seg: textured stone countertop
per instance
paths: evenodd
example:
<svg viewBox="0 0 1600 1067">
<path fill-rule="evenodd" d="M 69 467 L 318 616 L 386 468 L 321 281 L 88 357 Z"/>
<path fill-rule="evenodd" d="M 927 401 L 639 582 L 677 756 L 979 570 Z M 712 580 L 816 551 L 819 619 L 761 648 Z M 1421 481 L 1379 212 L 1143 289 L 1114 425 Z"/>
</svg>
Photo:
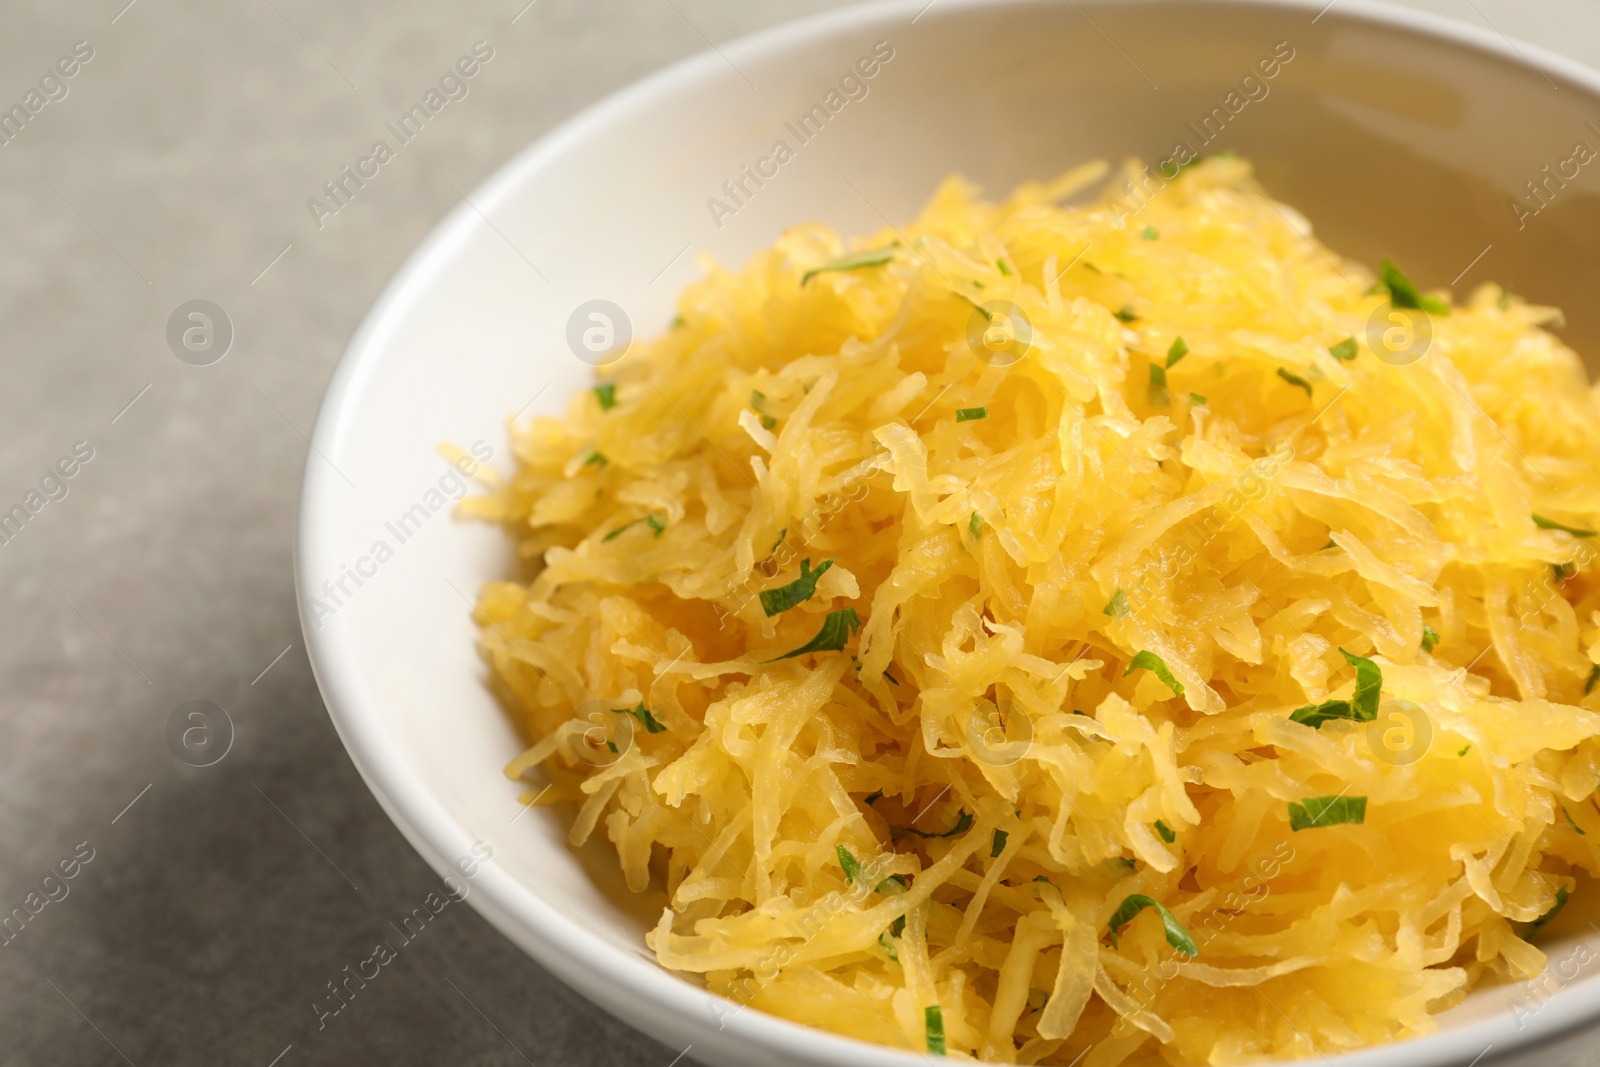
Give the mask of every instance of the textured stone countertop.
<svg viewBox="0 0 1600 1067">
<path fill-rule="evenodd" d="M 73 871 L 32 919 L 0 944 L 0 1064 L 42 1064 L 642 1064 L 666 1067 L 677 1056 L 571 993 L 465 906 L 450 904 L 346 1009 L 319 1029 L 313 1003 L 438 884 L 367 792 L 329 722 L 306 660 L 291 587 L 293 521 L 309 433 L 329 374 L 365 310 L 405 256 L 459 199 L 521 148 L 588 104 L 681 56 L 832 4 L 789 0 L 353 0 L 337 5 L 301 1 L 17 0 L 0 7 L 0 107 L 20 103 L 45 80 L 32 121 L 0 149 L 0 506 L 43 504 L 0 552 L 0 913 L 41 899 L 50 872 Z M 335 216 L 314 221 L 305 203 L 478 41 L 494 53 L 457 99 Z M 1432 0 L 1428 8 L 1600 64 L 1600 5 L 1591 0 Z M 167 322 L 179 305 L 201 298 L 221 306 L 235 331 L 227 357 L 207 367 L 185 365 L 168 349 Z M 167 741 L 175 709 L 194 699 L 225 706 L 236 728 L 231 751 L 209 768 L 181 764 Z"/>
</svg>

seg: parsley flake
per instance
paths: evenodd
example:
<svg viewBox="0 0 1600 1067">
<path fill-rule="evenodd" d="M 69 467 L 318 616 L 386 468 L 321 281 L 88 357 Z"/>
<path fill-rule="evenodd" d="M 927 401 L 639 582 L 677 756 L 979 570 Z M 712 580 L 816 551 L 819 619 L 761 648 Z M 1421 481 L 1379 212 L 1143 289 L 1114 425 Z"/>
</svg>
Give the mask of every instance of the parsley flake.
<svg viewBox="0 0 1600 1067">
<path fill-rule="evenodd" d="M 841 867 L 847 879 L 851 883 L 860 882 L 862 871 L 860 864 L 853 855 L 844 845 L 840 844 L 836 848 L 836 853 Z"/>
<path fill-rule="evenodd" d="M 1535 513 L 1530 516 L 1534 524 L 1541 529 L 1556 530 L 1566 532 L 1575 537 L 1586 538 L 1595 536 L 1595 530 L 1584 530 L 1563 524 Z"/>
<path fill-rule="evenodd" d="M 1377 715 L 1382 682 L 1381 669 L 1370 659 L 1352 655 L 1341 647 L 1339 650 L 1349 665 L 1355 667 L 1357 672 L 1357 680 L 1351 703 L 1358 720 L 1368 722 L 1373 721 Z"/>
<path fill-rule="evenodd" d="M 803 603 L 813 597 L 818 580 L 835 562 L 833 558 L 825 559 L 813 572 L 810 559 L 806 558 L 801 561 L 799 577 L 792 582 L 774 589 L 762 591 L 759 598 L 766 615 L 772 617 Z"/>
<path fill-rule="evenodd" d="M 1304 390 L 1309 398 L 1313 396 L 1313 388 L 1310 382 L 1304 378 L 1294 374 L 1284 368 L 1279 367 L 1276 374 L 1289 384 Z"/>
<path fill-rule="evenodd" d="M 1304 706 L 1293 712 L 1290 717 L 1291 721 L 1319 729 L 1325 722 L 1333 720 L 1344 720 L 1361 721 L 1349 701 L 1337 700 L 1328 700 L 1320 704 Z"/>
<path fill-rule="evenodd" d="M 1170 395 L 1168 391 L 1166 372 L 1163 367 L 1153 362 L 1149 366 L 1149 382 L 1147 398 L 1152 407 L 1164 407 L 1170 405 Z"/>
<path fill-rule="evenodd" d="M 811 278 L 820 273 L 832 271 L 848 271 L 884 265 L 888 263 L 894 258 L 896 245 L 892 244 L 883 248 L 860 251 L 842 256 L 809 270 L 803 274 L 800 283 L 802 287 L 808 283 Z"/>
<path fill-rule="evenodd" d="M 1381 283 L 1389 291 L 1391 304 L 1395 307 L 1419 309 L 1428 313 L 1442 316 L 1450 314 L 1448 304 L 1437 298 L 1423 294 L 1402 270 L 1387 256 L 1382 262 Z"/>
<path fill-rule="evenodd" d="M 937 1005 L 925 1007 L 926 1048 L 929 1054 L 943 1057 L 947 1055 L 944 1027 L 941 1008 Z"/>
<path fill-rule="evenodd" d="M 631 715 L 645 728 L 648 733 L 660 733 L 666 731 L 666 727 L 657 720 L 641 701 L 634 709 L 613 709 L 614 713 Z"/>
<path fill-rule="evenodd" d="M 1568 895 L 1568 889 L 1563 885 L 1558 887 L 1555 897 L 1555 903 L 1553 907 L 1538 919 L 1534 921 L 1529 931 L 1530 936 L 1541 928 L 1558 914 L 1567 903 Z"/>
<path fill-rule="evenodd" d="M 913 827 L 907 827 L 902 831 L 926 839 L 947 838 L 955 836 L 965 832 L 972 826 L 974 819 L 973 815 L 963 809 L 959 813 L 955 825 L 948 831 L 941 833 L 924 832 Z"/>
<path fill-rule="evenodd" d="M 774 662 L 810 653 L 828 651 L 842 651 L 846 642 L 862 627 L 859 615 L 852 607 L 837 611 L 829 612 L 817 634 L 804 645 L 768 662 Z"/>
<path fill-rule="evenodd" d="M 1108 928 L 1113 948 L 1118 946 L 1118 931 L 1146 908 L 1155 908 L 1160 915 L 1168 944 L 1177 951 L 1189 957 L 1198 956 L 1198 949 L 1190 935 L 1166 907 L 1147 895 L 1141 894 L 1131 894 L 1125 898 L 1110 918 Z"/>
<path fill-rule="evenodd" d="M 1139 669 L 1149 670 L 1177 696 L 1182 696 L 1185 687 L 1176 680 L 1162 659 L 1154 653 L 1143 649 L 1135 655 L 1124 673 L 1124 678 Z"/>
<path fill-rule="evenodd" d="M 1367 798 L 1341 795 L 1307 798 L 1299 802 L 1288 802 L 1291 831 L 1299 831 L 1307 829 L 1338 824 L 1363 824 L 1366 812 Z"/>
</svg>

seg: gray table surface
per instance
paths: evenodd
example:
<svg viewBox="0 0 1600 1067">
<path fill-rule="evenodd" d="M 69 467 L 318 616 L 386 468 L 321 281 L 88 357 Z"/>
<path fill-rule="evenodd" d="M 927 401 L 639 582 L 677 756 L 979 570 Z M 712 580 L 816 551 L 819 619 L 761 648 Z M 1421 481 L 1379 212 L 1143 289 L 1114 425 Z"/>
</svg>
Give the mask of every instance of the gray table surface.
<svg viewBox="0 0 1600 1067">
<path fill-rule="evenodd" d="M 94 54 L 0 153 L 0 354 L 0 512 L 25 501 L 50 468 L 82 441 L 94 452 L 0 553 L 0 914 L 46 902 L 21 930 L 0 934 L 0 1064 L 645 1064 L 667 1067 L 680 1050 L 659 1046 L 570 992 L 465 906 L 449 905 L 399 959 L 320 1028 L 313 1004 L 438 883 L 365 790 L 327 718 L 304 653 L 291 586 L 292 530 L 308 435 L 328 376 L 361 316 L 405 255 L 458 200 L 528 142 L 612 90 L 709 45 L 831 5 L 788 0 L 471 0 L 449 4 L 404 0 L 243 0 L 221 5 L 182 0 L 14 0 L 0 7 L 0 104 L 9 108 L 81 40 Z M 477 40 L 496 50 L 464 99 L 447 110 L 343 211 L 317 228 L 305 204 Z M 1592 0 L 1433 0 L 1427 7 L 1600 65 L 1600 6 Z M 205 368 L 179 362 L 165 342 L 168 316 L 196 297 L 223 306 L 237 333 L 227 358 Z M 232 749 L 215 765 L 196 769 L 175 759 L 166 733 L 176 707 L 199 698 L 225 706 L 236 728 Z M 46 880 L 76 856 L 73 879 Z"/>
</svg>

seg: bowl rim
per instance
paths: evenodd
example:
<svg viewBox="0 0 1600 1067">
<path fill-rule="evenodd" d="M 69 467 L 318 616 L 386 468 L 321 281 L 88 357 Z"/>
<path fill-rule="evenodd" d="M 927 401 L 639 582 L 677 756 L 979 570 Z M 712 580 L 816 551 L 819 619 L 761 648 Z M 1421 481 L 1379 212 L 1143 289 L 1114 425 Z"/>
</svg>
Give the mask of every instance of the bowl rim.
<svg viewBox="0 0 1600 1067">
<path fill-rule="evenodd" d="M 305 648 L 330 717 L 361 777 L 395 825 L 437 874 L 452 872 L 452 858 L 466 855 L 475 841 L 411 769 L 385 724 L 382 699 L 365 683 L 350 649 L 349 617 L 342 614 L 315 626 L 313 576 L 338 569 L 327 531 L 341 505 L 339 477 L 329 461 L 343 453 L 368 384 L 383 367 L 387 343 L 399 328 L 413 299 L 441 275 L 453 253 L 486 224 L 484 219 L 541 169 L 613 122 L 647 107 L 660 94 L 726 78 L 727 63 L 762 61 L 843 34 L 931 16 L 932 22 L 986 8 L 1022 9 L 1059 5 L 1059 0 L 872 0 L 772 26 L 675 62 L 590 104 L 511 157 L 441 220 L 404 261 L 368 309 L 330 377 L 307 451 L 296 525 L 294 583 Z M 622 997 L 632 998 L 627 1021 L 654 1037 L 670 1031 L 727 1052 L 779 1048 L 810 1061 L 905 1067 L 927 1056 L 836 1034 L 738 1005 L 667 971 L 640 951 L 634 954 L 585 930 L 516 879 L 501 864 L 483 863 L 469 900 L 493 925 L 547 969 L 615 1016 Z M 1509 1010 L 1434 1034 L 1321 1057 L 1345 1067 L 1391 1067 L 1401 1056 L 1409 1067 L 1440 1067 L 1543 1046 L 1600 1017 L 1600 981 L 1582 980 L 1550 995 L 1527 1026 L 1516 1026 Z M 1272 8 L 1324 17 L 1337 7 L 1337 18 L 1413 32 L 1569 81 L 1600 97 L 1600 71 L 1547 49 L 1456 19 L 1377 0 L 1191 0 L 1198 5 Z M 1080 0 L 1088 8 L 1131 6 L 1150 0 Z"/>
</svg>

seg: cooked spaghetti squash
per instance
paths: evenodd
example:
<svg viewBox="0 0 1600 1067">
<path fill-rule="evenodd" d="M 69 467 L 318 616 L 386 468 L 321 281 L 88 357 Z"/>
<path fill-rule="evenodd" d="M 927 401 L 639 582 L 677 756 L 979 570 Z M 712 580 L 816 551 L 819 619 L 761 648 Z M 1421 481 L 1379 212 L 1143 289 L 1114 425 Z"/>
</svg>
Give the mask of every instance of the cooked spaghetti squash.
<svg viewBox="0 0 1600 1067">
<path fill-rule="evenodd" d="M 731 1012 L 745 1006 L 895 1048 L 996 1062 L 1221 1064 L 1334 1052 L 1425 1033 L 1478 982 L 1538 976 L 1547 961 L 1537 931 L 1600 864 L 1599 618 L 1591 536 L 1600 522 L 1600 404 L 1576 355 L 1545 329 L 1558 313 L 1485 285 L 1462 304 L 1420 289 L 1392 262 L 1378 274 L 1323 247 L 1298 213 L 1265 197 L 1244 160 L 1216 157 L 1164 173 L 1091 164 L 993 205 L 952 177 L 914 223 L 849 243 L 823 225 L 799 226 L 735 272 L 708 263 L 666 334 L 635 347 L 554 417 L 511 426 L 516 468 L 463 506 L 516 539 L 526 573 L 482 589 L 475 611 L 491 675 L 532 746 L 507 768 L 529 802 L 574 804 L 571 841 L 609 840 L 633 891 L 665 894 L 649 945 L 665 968 L 700 976 Z"/>
</svg>

